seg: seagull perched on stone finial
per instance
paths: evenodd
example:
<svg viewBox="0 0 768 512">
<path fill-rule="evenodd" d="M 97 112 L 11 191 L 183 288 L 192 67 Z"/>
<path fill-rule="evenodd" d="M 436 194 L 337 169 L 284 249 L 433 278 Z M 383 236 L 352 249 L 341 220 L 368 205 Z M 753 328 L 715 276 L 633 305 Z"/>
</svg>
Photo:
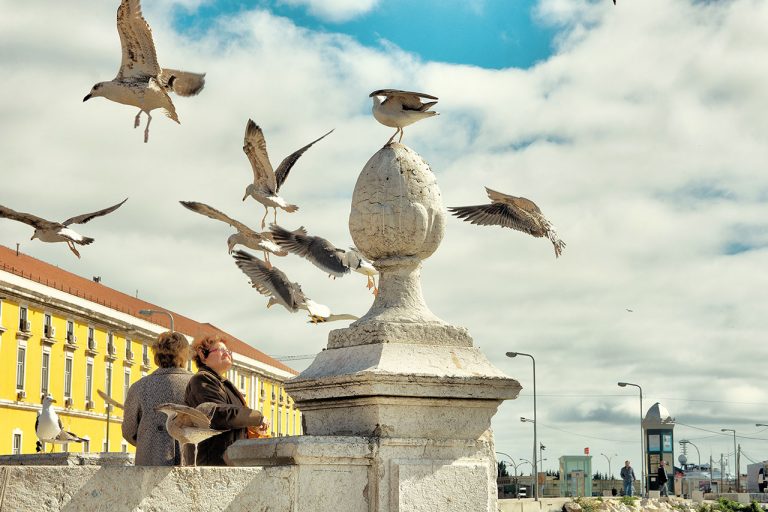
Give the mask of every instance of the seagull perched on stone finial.
<svg viewBox="0 0 768 512">
<path fill-rule="evenodd" d="M 56 402 L 50 395 L 44 395 L 42 403 L 42 409 L 35 422 L 35 430 L 38 440 L 36 443 L 36 452 L 42 451 L 42 443 L 61 444 L 72 442 L 82 443 L 84 439 L 74 434 L 63 429 L 62 422 L 51 405 Z"/>
<path fill-rule="evenodd" d="M 547 237 L 553 244 L 556 257 L 560 256 L 566 244 L 559 238 L 553 226 L 543 215 L 538 206 L 527 198 L 508 195 L 486 188 L 487 193 L 492 202 L 491 204 L 461 207 L 449 207 L 448 209 L 456 216 L 473 224 L 482 225 L 496 225 L 510 228 L 527 233 L 535 237 Z"/>
<path fill-rule="evenodd" d="M 303 226 L 293 231 L 289 231 L 273 223 L 270 227 L 275 243 L 284 249 L 306 259 L 316 266 L 333 277 L 341 277 L 353 270 L 367 276 L 369 289 L 374 288 L 374 293 L 377 293 L 373 276 L 378 273 L 371 263 L 364 258 L 357 249 L 352 248 L 348 250 L 340 249 L 325 238 L 309 235 Z"/>
<path fill-rule="evenodd" d="M 235 251 L 233 256 L 238 267 L 249 277 L 252 287 L 263 295 L 270 297 L 266 307 L 268 308 L 275 304 L 280 304 L 291 312 L 296 312 L 300 309 L 307 310 L 311 323 L 318 323 L 335 320 L 352 319 L 358 319 L 350 315 L 333 315 L 328 307 L 312 300 L 304 294 L 299 283 L 291 282 L 285 273 L 274 266 L 267 266 L 265 262 L 244 251 Z"/>
<path fill-rule="evenodd" d="M 278 207 L 290 213 L 298 210 L 298 206 L 290 204 L 278 194 L 290 171 L 301 156 L 313 145 L 335 130 L 332 130 L 301 148 L 295 151 L 282 160 L 276 171 L 272 167 L 268 156 L 264 134 L 261 128 L 249 119 L 246 127 L 243 150 L 251 163 L 254 179 L 253 183 L 248 185 L 245 191 L 243 202 L 250 196 L 265 206 L 265 214 L 261 222 L 261 228 L 264 228 L 269 206 L 274 209 L 275 221 Z"/>
<path fill-rule="evenodd" d="M 168 117 L 179 124 L 178 117 L 168 92 L 173 92 L 181 96 L 192 96 L 198 94 L 204 87 L 204 74 L 194 73 L 170 69 L 161 69 L 158 63 L 150 27 L 142 15 L 140 0 L 122 0 L 117 12 L 117 29 L 120 37 L 122 49 L 122 61 L 117 75 L 113 80 L 96 83 L 82 101 L 101 96 L 116 102 L 140 108 L 135 118 L 134 129 L 140 125 L 140 113 L 145 112 L 148 118 L 144 134 L 144 142 L 148 142 L 149 128 L 152 117 L 150 112 L 157 108 L 162 108 Z"/>
<path fill-rule="evenodd" d="M 93 242 L 94 238 L 84 237 L 68 227 L 72 224 L 83 224 L 97 217 L 111 213 L 121 206 L 126 200 L 105 209 L 76 216 L 66 220 L 62 223 L 46 220 L 31 214 L 15 211 L 0 205 L 0 218 L 7 218 L 25 223 L 35 228 L 31 240 L 36 238 L 43 242 L 53 243 L 58 242 L 66 242 L 71 251 L 80 259 L 80 255 L 74 244 L 87 245 Z"/>
<path fill-rule="evenodd" d="M 261 233 L 257 232 L 240 222 L 230 217 L 216 209 L 203 203 L 187 201 L 179 201 L 185 208 L 210 218 L 224 222 L 235 228 L 238 232 L 230 236 L 227 241 L 228 249 L 229 253 L 232 253 L 234 246 L 239 245 L 243 245 L 252 249 L 263 251 L 267 265 L 270 264 L 268 255 L 269 253 L 279 256 L 286 256 L 289 252 L 283 249 L 275 243 L 271 232 L 267 231 Z"/>
<path fill-rule="evenodd" d="M 399 141 L 402 141 L 404 127 L 422 119 L 438 115 L 438 112 L 428 110 L 438 102 L 436 101 L 422 103 L 421 98 L 438 100 L 438 98 L 427 94 L 393 89 L 383 89 L 372 92 L 369 96 L 373 98 L 372 112 L 376 120 L 383 125 L 397 128 L 396 132 L 389 139 L 385 146 L 391 143 L 396 135 L 400 134 Z M 386 99 L 382 102 L 378 97 L 383 95 Z"/>
<path fill-rule="evenodd" d="M 199 443 L 224 431 L 211 429 L 210 424 L 216 404 L 208 401 L 193 408 L 183 405 L 171 403 L 161 404 L 155 407 L 155 411 L 167 414 L 166 425 L 166 430 L 171 437 L 178 441 L 181 449 L 181 465 L 185 466 L 184 455 L 184 444 L 194 444 L 194 453 L 193 466 L 196 466 L 197 447 Z"/>
</svg>

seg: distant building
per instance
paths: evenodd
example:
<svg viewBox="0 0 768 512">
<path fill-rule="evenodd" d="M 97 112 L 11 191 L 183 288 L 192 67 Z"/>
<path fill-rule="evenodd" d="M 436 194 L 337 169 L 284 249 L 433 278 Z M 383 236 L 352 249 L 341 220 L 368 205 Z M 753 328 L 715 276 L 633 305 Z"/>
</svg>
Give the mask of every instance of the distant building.
<svg viewBox="0 0 768 512">
<path fill-rule="evenodd" d="M 69 451 L 98 452 L 108 451 L 134 451 L 121 437 L 121 411 L 113 408 L 108 415 L 106 405 L 96 392 L 99 388 L 123 403 L 129 385 L 156 368 L 149 346 L 156 336 L 170 328 L 167 315 L 155 315 L 149 318 L 139 315 L 139 309 L 165 309 L 112 289 L 97 281 L 83 278 L 36 259 L 0 246 L 0 454 L 34 453 L 36 438 L 34 427 L 42 396 L 49 392 L 57 402 L 55 406 L 65 428 L 88 440 L 83 446 L 69 445 Z M 190 339 L 215 333 L 224 337 L 233 351 L 234 364 L 227 377 L 242 391 L 250 407 L 260 409 L 271 422 L 272 435 L 297 435 L 301 433 L 301 414 L 283 388 L 283 382 L 296 375 L 296 371 L 210 324 L 197 322 L 170 310 L 174 317 L 176 329 Z"/>
</svg>

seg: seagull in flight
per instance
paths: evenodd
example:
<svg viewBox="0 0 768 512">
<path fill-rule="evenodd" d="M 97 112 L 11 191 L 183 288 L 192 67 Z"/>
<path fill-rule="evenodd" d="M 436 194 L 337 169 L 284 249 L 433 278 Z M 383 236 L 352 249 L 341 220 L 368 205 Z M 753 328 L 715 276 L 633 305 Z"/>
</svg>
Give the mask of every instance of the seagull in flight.
<svg viewBox="0 0 768 512">
<path fill-rule="evenodd" d="M 372 114 L 379 123 L 389 127 L 395 127 L 396 131 L 384 146 L 393 142 L 395 136 L 400 135 L 398 142 L 402 141 L 404 127 L 428 117 L 439 115 L 439 112 L 428 110 L 437 103 L 438 98 L 427 94 L 393 89 L 384 89 L 374 91 L 368 96 L 373 98 Z M 425 98 L 434 101 L 422 103 L 421 98 Z M 383 103 L 379 97 L 385 97 Z"/>
<path fill-rule="evenodd" d="M 268 308 L 275 304 L 280 304 L 291 312 L 296 312 L 300 309 L 307 310 L 311 323 L 320 323 L 335 320 L 358 319 L 352 315 L 334 315 L 328 307 L 312 300 L 305 295 L 298 283 L 290 281 L 286 274 L 276 267 L 268 267 L 265 262 L 244 251 L 238 250 L 233 255 L 237 265 L 250 279 L 252 287 L 263 295 L 270 297 L 266 307 Z"/>
<path fill-rule="evenodd" d="M 96 83 L 84 98 L 84 102 L 94 97 L 104 97 L 112 101 L 140 108 L 134 120 L 134 128 L 139 126 L 141 112 L 147 113 L 147 122 L 144 133 L 144 143 L 148 142 L 149 128 L 152 119 L 151 111 L 157 108 L 162 108 L 168 117 L 179 124 L 179 120 L 175 108 L 168 93 L 173 92 L 181 96 L 192 96 L 198 94 L 204 87 L 204 74 L 194 73 L 170 69 L 161 69 L 158 63 L 150 27 L 142 15 L 140 0 L 122 0 L 117 12 L 117 26 L 122 48 L 122 61 L 117 75 L 113 80 Z"/>
<path fill-rule="evenodd" d="M 74 434 L 63 429 L 62 422 L 51 405 L 56 402 L 50 395 L 45 395 L 42 402 L 42 409 L 35 422 L 35 430 L 38 440 L 36 443 L 36 452 L 42 451 L 42 443 L 61 444 L 72 442 L 82 443 L 84 439 Z M 52 445 L 51 451 L 54 449 Z"/>
<path fill-rule="evenodd" d="M 210 422 L 217 404 L 210 402 L 205 402 L 194 408 L 183 405 L 171 403 L 161 404 L 155 407 L 155 411 L 165 413 L 167 417 L 166 422 L 166 430 L 170 436 L 180 443 L 182 457 L 181 466 L 185 465 L 183 458 L 185 444 L 194 444 L 194 453 L 193 466 L 196 466 L 197 448 L 198 443 L 225 431 L 211 429 Z"/>
<path fill-rule="evenodd" d="M 535 237 L 547 237 L 553 244 L 556 258 L 560 256 L 566 244 L 558 236 L 553 226 L 544 216 L 536 204 L 527 198 L 508 195 L 486 188 L 487 194 L 493 203 L 483 205 L 448 208 L 454 215 L 473 224 L 482 225 L 496 225 L 510 228 L 527 233 Z"/>
<path fill-rule="evenodd" d="M 289 231 L 273 223 L 270 227 L 275 243 L 287 251 L 304 258 L 334 278 L 344 276 L 352 270 L 356 271 L 368 277 L 368 289 L 374 288 L 374 295 L 377 291 L 373 277 L 378 273 L 371 263 L 365 259 L 357 249 L 353 248 L 346 250 L 337 247 L 325 238 L 309 235 L 303 226 L 293 231 Z"/>
<path fill-rule="evenodd" d="M 228 216 L 222 212 L 210 206 L 203 203 L 188 201 L 179 201 L 183 206 L 192 211 L 216 220 L 224 222 L 235 228 L 238 232 L 231 235 L 227 241 L 228 251 L 230 255 L 236 245 L 243 245 L 254 250 L 263 251 L 267 265 L 270 265 L 268 253 L 283 257 L 287 255 L 288 251 L 283 249 L 274 242 L 272 232 L 266 231 L 261 233 L 257 232 L 240 222 Z"/>
<path fill-rule="evenodd" d="M 80 259 L 80 255 L 74 244 L 87 245 L 93 242 L 94 238 L 84 237 L 68 227 L 72 224 L 84 224 L 95 218 L 111 213 L 121 206 L 127 199 L 113 206 L 95 212 L 79 215 L 68 219 L 61 223 L 47 220 L 28 213 L 17 212 L 0 204 L 0 218 L 7 218 L 25 223 L 36 228 L 30 240 L 38 239 L 43 242 L 53 243 L 58 242 L 66 242 L 71 251 Z"/>
<path fill-rule="evenodd" d="M 265 228 L 265 221 L 270 207 L 274 208 L 275 224 L 278 207 L 290 213 L 298 210 L 298 206 L 289 203 L 278 194 L 290 171 L 300 157 L 313 145 L 335 130 L 332 130 L 301 148 L 295 151 L 282 160 L 276 171 L 272 167 L 268 156 L 264 134 L 261 128 L 249 119 L 246 126 L 243 149 L 251 164 L 254 177 L 253 183 L 248 185 L 245 191 L 243 202 L 250 196 L 265 206 L 265 213 L 261 223 L 261 229 Z"/>
</svg>

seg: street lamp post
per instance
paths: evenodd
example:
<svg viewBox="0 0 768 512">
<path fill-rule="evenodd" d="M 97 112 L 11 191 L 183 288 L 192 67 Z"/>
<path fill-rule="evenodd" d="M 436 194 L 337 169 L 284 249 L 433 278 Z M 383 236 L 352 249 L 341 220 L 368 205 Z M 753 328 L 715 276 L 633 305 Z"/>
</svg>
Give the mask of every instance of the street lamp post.
<svg viewBox="0 0 768 512">
<path fill-rule="evenodd" d="M 537 424 L 536 383 L 535 358 L 530 354 L 519 352 L 506 352 L 506 356 L 512 358 L 516 357 L 519 355 L 531 358 L 533 366 L 533 409 L 534 414 L 533 423 L 534 436 L 533 449 L 533 465 L 534 478 L 536 481 L 534 484 L 534 498 L 537 502 L 539 498 L 537 481 L 538 477 L 537 454 L 536 456 L 538 442 L 537 439 Z"/>
<path fill-rule="evenodd" d="M 740 465 L 738 457 L 737 448 L 736 433 L 735 429 L 726 429 L 724 428 L 720 430 L 723 432 L 733 432 L 734 450 L 734 456 L 736 471 L 735 475 L 736 483 L 736 492 L 739 493 L 740 491 Z"/>
<path fill-rule="evenodd" d="M 513 464 L 515 476 L 514 478 L 515 486 L 515 493 L 517 498 L 520 499 L 519 487 L 518 480 L 518 463 L 509 455 L 503 452 L 495 452 L 495 453 L 506 456 L 510 461 Z M 526 460 L 521 459 L 521 463 L 530 463 Z"/>
<path fill-rule="evenodd" d="M 609 473 L 610 479 L 613 480 L 613 477 L 611 467 L 611 461 L 613 456 L 617 456 L 617 454 L 612 454 L 609 458 L 609 456 L 603 453 L 600 454 L 605 457 L 608 463 Z"/>
<path fill-rule="evenodd" d="M 701 470 L 701 462 L 700 453 L 698 447 L 693 443 L 688 440 L 680 440 L 679 443 L 682 444 L 687 444 L 692 446 L 696 449 L 698 457 L 698 466 L 700 472 Z"/>
<path fill-rule="evenodd" d="M 170 320 L 170 331 L 175 333 L 174 324 L 174 319 L 171 313 L 167 311 L 163 310 L 141 309 L 138 313 L 145 316 L 151 316 L 154 314 L 164 314 L 168 316 Z"/>
<path fill-rule="evenodd" d="M 533 479 L 534 493 L 533 493 L 535 501 L 538 501 L 538 488 L 537 484 L 538 476 L 538 461 L 536 439 L 536 421 L 534 420 L 523 417 L 520 417 L 520 421 L 526 423 L 524 422 L 532 423 L 534 428 L 534 437 L 533 454 L 532 461 L 533 459 L 532 467 Z"/>
<path fill-rule="evenodd" d="M 645 496 L 646 482 L 646 461 L 645 450 L 644 435 L 642 426 L 643 414 L 643 408 L 642 387 L 637 384 L 626 382 L 617 382 L 619 387 L 633 386 L 639 388 L 640 406 L 640 421 L 641 443 L 641 476 L 642 478 L 640 492 L 641 496 Z"/>
</svg>

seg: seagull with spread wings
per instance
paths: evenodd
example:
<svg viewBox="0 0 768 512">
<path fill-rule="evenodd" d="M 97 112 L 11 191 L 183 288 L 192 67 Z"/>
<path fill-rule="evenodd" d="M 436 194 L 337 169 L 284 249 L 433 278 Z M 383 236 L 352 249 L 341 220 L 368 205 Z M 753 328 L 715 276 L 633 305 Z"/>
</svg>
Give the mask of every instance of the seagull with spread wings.
<svg viewBox="0 0 768 512">
<path fill-rule="evenodd" d="M 384 89 L 374 91 L 368 96 L 373 98 L 372 114 L 379 123 L 389 127 L 395 127 L 396 131 L 384 146 L 391 143 L 396 135 L 400 134 L 398 142 L 402 141 L 404 127 L 426 118 L 440 114 L 429 109 L 437 103 L 438 98 L 427 94 L 393 89 Z M 420 98 L 430 99 L 435 101 L 423 103 Z M 380 101 L 380 96 L 386 97 L 384 101 Z"/>
<path fill-rule="evenodd" d="M 252 255 L 244 251 L 235 251 L 233 256 L 238 267 L 249 277 L 252 287 L 262 294 L 269 297 L 267 308 L 275 304 L 280 304 L 292 313 L 302 309 L 308 311 L 311 323 L 318 323 L 336 320 L 355 319 L 359 318 L 348 314 L 338 315 L 332 314 L 330 308 L 314 301 L 306 296 L 298 283 L 290 281 L 286 274 L 274 266 L 269 266 L 264 262 Z"/>
<path fill-rule="evenodd" d="M 185 444 L 194 444 L 194 453 L 193 466 L 196 466 L 197 448 L 199 443 L 224 431 L 211 429 L 211 418 L 217 405 L 211 402 L 205 402 L 194 408 L 183 405 L 171 403 L 161 404 L 155 407 L 155 411 L 167 414 L 166 425 L 166 430 L 170 436 L 180 443 L 182 457 L 181 466 L 185 465 L 183 458 Z"/>
<path fill-rule="evenodd" d="M 95 212 L 79 215 L 66 220 L 61 223 L 46 220 L 31 214 L 15 211 L 0 204 L 0 216 L 25 223 L 35 228 L 31 240 L 36 238 L 43 242 L 53 243 L 58 242 L 66 242 L 71 251 L 80 259 L 80 255 L 74 244 L 87 245 L 93 242 L 94 238 L 84 237 L 68 227 L 72 224 L 84 224 L 95 218 L 111 213 L 121 206 L 127 199 L 113 206 Z"/>
<path fill-rule="evenodd" d="M 70 432 L 64 430 L 61 420 L 51 405 L 56 402 L 50 395 L 44 395 L 42 403 L 42 409 L 35 422 L 35 432 L 38 439 L 36 443 L 36 451 L 39 452 L 43 449 L 42 443 L 61 444 L 66 444 L 72 442 L 82 443 L 84 439 Z"/>
<path fill-rule="evenodd" d="M 304 258 L 333 277 L 341 277 L 353 270 L 367 276 L 369 289 L 373 288 L 375 295 L 377 291 L 373 277 L 378 273 L 371 263 L 365 259 L 357 249 L 352 248 L 348 250 L 340 249 L 325 238 L 309 235 L 303 226 L 293 231 L 289 231 L 273 223 L 270 227 L 275 243 L 287 251 Z"/>
<path fill-rule="evenodd" d="M 482 225 L 496 225 L 513 229 L 529 234 L 535 237 L 547 237 L 553 244 L 556 257 L 560 256 L 566 244 L 558 236 L 554 227 L 543 215 L 538 206 L 527 198 L 508 195 L 486 188 L 487 193 L 492 202 L 491 204 L 448 208 L 454 215 L 473 224 Z"/>
<path fill-rule="evenodd" d="M 278 195 L 280 189 L 292 168 L 303 154 L 313 145 L 330 134 L 332 130 L 301 148 L 295 151 L 282 160 L 276 171 L 272 167 L 268 156 L 264 134 L 261 128 L 249 119 L 246 126 L 243 149 L 251 164 L 254 177 L 253 182 L 246 187 L 243 202 L 250 196 L 265 206 L 265 214 L 261 222 L 261 228 L 264 228 L 269 206 L 274 209 L 275 221 L 278 207 L 290 213 L 298 210 L 298 206 L 289 203 L 283 198 Z"/>
<path fill-rule="evenodd" d="M 194 73 L 170 69 L 160 69 L 150 28 L 142 14 L 140 0 L 122 0 L 117 12 L 117 29 L 120 37 L 122 49 L 122 61 L 117 75 L 113 80 L 96 83 L 84 98 L 84 102 L 94 97 L 104 97 L 115 102 L 140 108 L 134 120 L 134 128 L 139 126 L 141 112 L 146 113 L 148 119 L 144 133 L 144 143 L 148 141 L 150 123 L 152 119 L 151 110 L 161 107 L 170 119 L 179 123 L 177 113 L 168 93 L 173 92 L 181 96 L 192 96 L 198 94 L 204 87 L 204 74 Z"/>
<path fill-rule="evenodd" d="M 288 251 L 283 249 L 274 242 L 272 233 L 268 231 L 260 233 L 253 230 L 247 226 L 216 209 L 203 203 L 188 201 L 179 201 L 183 206 L 192 211 L 216 220 L 224 222 L 235 228 L 238 232 L 232 235 L 227 239 L 228 251 L 231 254 L 235 245 L 243 245 L 254 250 L 263 251 L 267 265 L 270 264 L 268 253 L 278 256 L 286 256 Z"/>
</svg>

